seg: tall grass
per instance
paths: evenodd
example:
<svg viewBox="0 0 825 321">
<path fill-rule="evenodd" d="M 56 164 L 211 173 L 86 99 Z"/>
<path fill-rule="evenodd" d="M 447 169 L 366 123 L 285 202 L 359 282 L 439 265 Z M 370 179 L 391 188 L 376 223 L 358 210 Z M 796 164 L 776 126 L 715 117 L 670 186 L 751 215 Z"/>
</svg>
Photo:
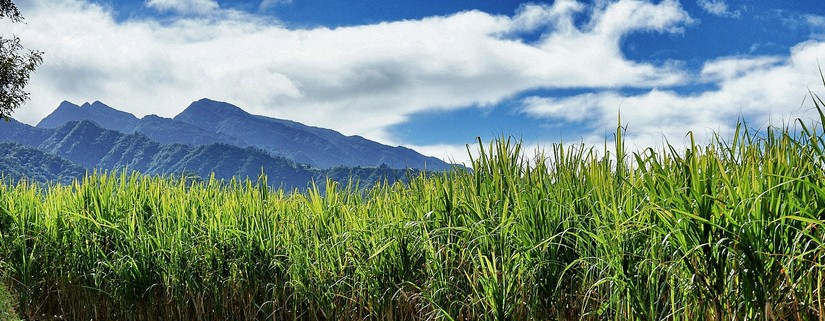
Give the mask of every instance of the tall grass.
<svg viewBox="0 0 825 321">
<path fill-rule="evenodd" d="M 823 319 L 825 172 L 822 100 L 815 99 L 822 122 L 754 132 L 742 123 L 732 138 L 716 137 L 707 145 L 625 152 L 622 140 L 623 129 L 618 127 L 614 149 L 603 153 L 583 145 L 555 146 L 527 161 L 518 141 L 503 138 L 482 146 L 471 173 L 461 171 L 412 178 L 407 185 L 379 185 L 364 193 L 353 186 L 328 181 L 323 192 L 314 185 L 298 194 L 268 188 L 267 180 L 218 182 L 146 176 L 135 173 L 92 173 L 80 183 L 44 187 L 24 182 L 0 185 L 0 276 L 19 302 L 19 312 L 25 319 L 114 320 L 431 320 L 819 320 Z"/>
</svg>

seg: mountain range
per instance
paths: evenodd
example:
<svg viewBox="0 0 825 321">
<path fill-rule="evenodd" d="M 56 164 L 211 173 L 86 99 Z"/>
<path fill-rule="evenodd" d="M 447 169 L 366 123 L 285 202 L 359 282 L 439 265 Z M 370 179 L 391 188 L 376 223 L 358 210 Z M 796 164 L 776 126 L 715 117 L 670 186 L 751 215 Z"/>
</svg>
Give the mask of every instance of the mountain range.
<svg viewBox="0 0 825 321">
<path fill-rule="evenodd" d="M 88 169 L 128 169 L 150 174 L 183 174 L 228 179 L 232 177 L 255 178 L 263 171 L 273 185 L 289 189 L 305 188 L 312 180 L 323 183 L 326 177 L 338 180 L 357 179 L 365 188 L 377 181 L 403 179 L 411 172 L 446 170 L 453 166 L 435 158 L 424 156 L 410 149 L 383 145 L 358 136 L 345 136 L 332 130 L 308 126 L 296 122 L 249 114 L 238 107 L 227 103 L 203 99 L 193 103 L 173 119 L 150 115 L 140 118 L 98 102 L 76 105 L 66 101 L 34 127 L 14 120 L 0 124 L 0 143 L 0 153 L 5 156 L 0 170 L 9 177 L 25 177 L 37 180 L 63 181 L 78 177 Z"/>
<path fill-rule="evenodd" d="M 333 130 L 309 126 L 297 122 L 250 114 L 232 104 L 206 99 L 202 99 L 194 102 L 172 119 L 149 115 L 139 119 L 133 115 L 110 107 L 100 102 L 86 103 L 80 106 L 65 101 L 52 113 L 38 123 L 36 128 L 56 128 L 71 121 L 90 120 L 105 128 L 128 134 L 141 133 L 150 139 L 163 144 L 179 144 L 202 145 L 220 143 L 244 147 L 253 146 L 264 150 L 275 156 L 280 156 L 314 168 L 329 168 L 339 166 L 362 166 L 373 167 L 383 165 L 396 169 L 411 168 L 439 171 L 448 169 L 452 166 L 437 158 L 424 156 L 408 148 L 387 146 L 358 136 L 346 136 Z"/>
</svg>

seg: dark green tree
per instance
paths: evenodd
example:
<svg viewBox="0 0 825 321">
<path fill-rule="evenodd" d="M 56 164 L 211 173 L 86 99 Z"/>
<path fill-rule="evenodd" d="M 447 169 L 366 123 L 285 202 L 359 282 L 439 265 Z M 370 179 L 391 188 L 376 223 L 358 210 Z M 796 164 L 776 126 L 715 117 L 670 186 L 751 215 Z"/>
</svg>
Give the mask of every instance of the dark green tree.
<svg viewBox="0 0 825 321">
<path fill-rule="evenodd" d="M 10 39 L 0 37 L 0 117 L 7 121 L 14 110 L 18 108 L 29 98 L 29 94 L 23 90 L 29 80 L 30 74 L 42 61 L 42 52 L 34 50 L 27 50 L 23 48 L 18 37 L 13 36 Z M 16 23 L 24 20 L 16 6 L 11 0 L 0 0 L 0 19 L 7 18 Z"/>
</svg>

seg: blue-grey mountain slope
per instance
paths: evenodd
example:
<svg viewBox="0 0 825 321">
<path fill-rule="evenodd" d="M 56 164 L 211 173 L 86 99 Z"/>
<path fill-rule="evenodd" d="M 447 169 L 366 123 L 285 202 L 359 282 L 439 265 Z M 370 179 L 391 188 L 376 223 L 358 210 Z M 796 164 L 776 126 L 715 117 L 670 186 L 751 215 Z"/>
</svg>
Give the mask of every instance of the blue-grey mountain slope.
<svg viewBox="0 0 825 321">
<path fill-rule="evenodd" d="M 245 147 L 257 147 L 275 156 L 281 156 L 301 164 L 306 164 L 316 168 L 330 168 L 338 166 L 348 166 L 377 167 L 383 164 L 398 169 L 411 168 L 437 171 L 449 169 L 450 165 L 436 158 L 424 156 L 408 148 L 387 146 L 358 136 L 346 136 L 333 130 L 309 126 L 297 122 L 249 114 L 237 106 L 207 99 L 202 99 L 193 103 L 172 119 L 151 115 L 138 119 L 133 115 L 117 110 L 99 102 L 79 106 L 64 101 L 57 109 L 38 124 L 37 128 L 56 128 L 70 121 L 90 120 L 105 128 L 129 134 L 140 133 L 152 140 L 164 144 L 208 145 L 217 143 Z"/>
<path fill-rule="evenodd" d="M 69 122 L 53 130 L 51 134 L 46 139 L 34 146 L 46 152 L 61 156 L 87 168 L 96 168 L 101 159 L 107 156 L 114 146 L 124 139 L 125 135 L 117 131 L 102 128 L 92 121 L 86 120 Z"/>
<path fill-rule="evenodd" d="M 328 168 L 336 166 L 377 166 L 385 164 L 392 168 L 412 168 L 434 170 L 447 170 L 450 165 L 436 158 L 422 155 L 410 149 L 402 147 L 392 147 L 368 140 L 359 136 L 346 136 L 332 130 L 308 126 L 297 122 L 249 114 L 238 107 L 227 103 L 205 99 L 201 99 L 193 103 L 173 119 L 196 126 L 208 131 L 235 137 L 242 143 L 264 149 L 275 155 L 280 155 L 301 163 L 305 163 L 317 168 Z"/>
<path fill-rule="evenodd" d="M 37 146 L 50 136 L 53 130 L 33 127 L 27 124 L 22 123 L 14 119 L 10 118 L 7 122 L 0 122 L 0 141 L 14 142 L 30 146 Z"/>
<path fill-rule="evenodd" d="M 147 115 L 140 119 L 131 132 L 135 132 L 140 133 L 155 141 L 164 144 L 173 144 L 175 143 L 193 145 L 205 145 L 219 143 L 240 146 L 246 146 L 234 138 L 220 134 L 210 133 L 196 126 L 155 115 Z"/>
<path fill-rule="evenodd" d="M 81 107 L 64 100 L 50 115 L 40 121 L 36 126 L 39 128 L 56 128 L 61 126 L 68 122 L 86 120 L 90 120 L 100 125 L 101 127 L 127 133 L 131 132 L 138 122 L 138 118 L 132 114 L 115 109 L 104 104 L 98 101 L 91 103 L 84 103 Z"/>
</svg>

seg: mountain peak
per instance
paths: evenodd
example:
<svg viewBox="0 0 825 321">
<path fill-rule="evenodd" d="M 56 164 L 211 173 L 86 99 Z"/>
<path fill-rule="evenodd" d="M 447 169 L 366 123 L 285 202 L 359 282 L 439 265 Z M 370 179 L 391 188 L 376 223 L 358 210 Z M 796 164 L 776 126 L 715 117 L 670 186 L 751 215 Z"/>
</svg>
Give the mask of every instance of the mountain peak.
<svg viewBox="0 0 825 321">
<path fill-rule="evenodd" d="M 58 109 L 72 109 L 79 108 L 79 106 L 71 102 L 63 100 L 65 101 L 61 102 L 57 108 Z"/>
<path fill-rule="evenodd" d="M 99 108 L 115 109 L 99 101 L 95 101 L 89 105 L 92 107 Z"/>
<path fill-rule="evenodd" d="M 36 127 L 43 128 L 55 128 L 72 121 L 90 120 L 98 124 L 104 128 L 111 129 L 123 132 L 130 132 L 134 127 L 138 120 L 135 116 L 129 113 L 117 110 L 99 101 L 91 103 L 87 102 L 79 106 L 65 100 L 59 105 L 57 109 L 39 122 Z"/>
<path fill-rule="evenodd" d="M 239 107 L 228 103 L 203 98 L 190 104 L 184 111 L 174 117 L 174 120 L 179 121 L 197 126 L 207 130 L 216 131 L 218 124 L 224 119 L 232 117 L 248 117 L 250 115 Z"/>
<path fill-rule="evenodd" d="M 228 103 L 204 98 L 199 100 L 192 103 L 187 109 L 192 108 L 199 110 L 204 110 L 215 113 L 221 113 L 226 116 L 237 115 L 248 115 L 248 113 L 239 107 Z"/>
</svg>

